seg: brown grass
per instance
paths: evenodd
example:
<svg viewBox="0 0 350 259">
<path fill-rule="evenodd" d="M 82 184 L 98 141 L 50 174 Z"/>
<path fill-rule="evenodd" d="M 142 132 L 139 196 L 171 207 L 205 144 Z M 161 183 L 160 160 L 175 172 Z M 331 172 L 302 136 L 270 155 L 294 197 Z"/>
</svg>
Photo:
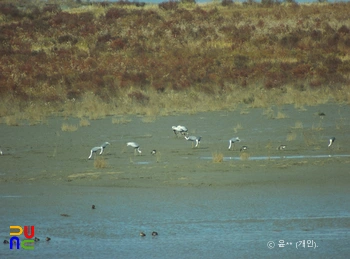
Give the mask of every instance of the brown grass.
<svg viewBox="0 0 350 259">
<path fill-rule="evenodd" d="M 251 155 L 247 152 L 241 152 L 240 155 L 240 159 L 243 160 L 249 160 L 250 156 Z"/>
<path fill-rule="evenodd" d="M 239 123 L 237 123 L 235 127 L 232 129 L 234 129 L 234 133 L 237 133 L 238 131 L 243 129 L 242 125 Z"/>
<path fill-rule="evenodd" d="M 126 124 L 131 122 L 131 119 L 123 117 L 118 118 L 114 117 L 112 119 L 112 123 L 115 124 Z"/>
<path fill-rule="evenodd" d="M 286 140 L 289 141 L 294 141 L 295 140 L 297 136 L 296 132 L 292 131 L 293 132 L 289 132 L 287 135 Z"/>
<path fill-rule="evenodd" d="M 296 121 L 295 124 L 296 125 L 292 128 L 295 129 L 303 129 L 303 123 L 300 121 Z"/>
<path fill-rule="evenodd" d="M 80 127 L 85 127 L 90 126 L 90 121 L 88 119 L 84 118 L 82 118 L 79 123 Z"/>
<path fill-rule="evenodd" d="M 215 163 L 219 163 L 223 162 L 224 155 L 223 154 L 223 153 L 218 152 L 214 152 L 212 155 L 212 161 Z"/>
<path fill-rule="evenodd" d="M 280 111 L 278 111 L 276 117 L 274 118 L 279 119 L 284 119 L 289 117 L 284 113 Z"/>
<path fill-rule="evenodd" d="M 74 125 L 65 123 L 63 123 L 61 127 L 61 129 L 62 131 L 73 132 L 78 130 L 78 125 Z"/>
<path fill-rule="evenodd" d="M 12 115 L 8 116 L 7 115 L 4 119 L 5 123 L 9 126 L 19 126 L 20 124 L 17 117 L 18 116 Z"/>
<path fill-rule="evenodd" d="M 97 155 L 94 161 L 94 167 L 97 168 L 101 169 L 102 168 L 107 168 L 107 164 L 108 165 L 106 160 L 102 157 L 98 156 Z"/>
<path fill-rule="evenodd" d="M 329 102 L 350 104 L 350 47 L 348 18 L 350 3 L 276 4 L 272 2 L 236 3 L 226 1 L 223 5 L 217 2 L 204 4 L 184 3 L 147 4 L 141 8 L 134 3 L 128 1 L 81 4 L 77 1 L 65 1 L 54 6 L 46 6 L 44 1 L 36 1 L 36 8 L 27 1 L 2 0 L 13 5 L 0 5 L 1 54 L 0 59 L 0 117 L 21 113 L 33 124 L 42 122 L 49 115 L 72 116 L 94 120 L 113 115 L 137 114 L 151 117 L 184 113 L 191 114 L 208 111 L 241 109 L 241 114 L 245 114 L 248 108 L 265 108 L 267 118 L 284 119 L 286 115 L 268 108 L 274 105 L 293 104 L 296 109 L 305 110 L 305 106 L 323 104 Z"/>
<path fill-rule="evenodd" d="M 142 122 L 147 123 L 151 123 L 155 122 L 156 118 L 156 116 L 146 116 L 142 118 Z"/>
</svg>

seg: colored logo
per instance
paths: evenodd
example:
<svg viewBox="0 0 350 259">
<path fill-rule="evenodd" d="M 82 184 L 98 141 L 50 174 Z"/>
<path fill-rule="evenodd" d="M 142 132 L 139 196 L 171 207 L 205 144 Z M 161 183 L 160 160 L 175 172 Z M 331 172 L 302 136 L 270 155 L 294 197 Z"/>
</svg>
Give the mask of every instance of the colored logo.
<svg viewBox="0 0 350 259">
<path fill-rule="evenodd" d="M 34 240 L 30 239 L 33 238 L 35 234 L 35 228 L 34 226 L 30 226 L 30 235 L 29 232 L 29 226 L 24 226 L 24 231 L 21 226 L 10 226 L 10 236 L 12 236 L 9 242 L 10 246 L 10 249 L 13 249 L 14 244 L 15 245 L 17 250 L 21 248 L 27 250 L 33 250 L 34 248 Z M 27 239 L 21 241 L 18 237 L 22 235 L 22 232 Z"/>
</svg>

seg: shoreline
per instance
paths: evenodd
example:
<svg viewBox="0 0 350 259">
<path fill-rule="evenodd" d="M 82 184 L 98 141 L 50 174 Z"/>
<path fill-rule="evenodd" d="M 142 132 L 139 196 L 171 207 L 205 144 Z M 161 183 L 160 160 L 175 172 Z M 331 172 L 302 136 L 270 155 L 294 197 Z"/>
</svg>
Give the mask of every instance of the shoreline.
<svg viewBox="0 0 350 259">
<path fill-rule="evenodd" d="M 0 131 L 7 137 L 0 146 L 3 152 L 1 158 L 0 184 L 30 182 L 72 185 L 130 187 L 183 186 L 187 187 L 216 186 L 236 186 L 259 183 L 264 184 L 272 184 L 277 178 L 283 183 L 311 184 L 315 183 L 322 184 L 334 177 L 336 181 L 346 180 L 350 176 L 346 173 L 350 162 L 349 157 L 336 157 L 350 154 L 349 133 L 346 129 L 350 123 L 349 119 L 341 115 L 349 112 L 349 106 L 322 105 L 299 111 L 289 106 L 285 106 L 278 111 L 285 115 L 282 119 L 271 118 L 265 109 L 250 109 L 245 115 L 237 111 L 206 112 L 198 114 L 157 117 L 146 123 L 143 117 L 129 116 L 125 123 L 114 124 L 110 118 L 89 121 L 89 126 L 78 126 L 75 131 L 64 131 L 63 124 L 75 125 L 80 121 L 75 118 L 51 118 L 44 124 L 14 127 L 1 124 Z M 198 148 L 191 148 L 191 143 L 173 134 L 171 125 L 187 125 L 190 135 L 201 135 L 203 138 Z M 92 160 L 87 159 L 91 148 L 106 141 L 111 143 L 101 155 Z M 140 144 L 142 155 L 135 156 L 132 148 L 126 146 L 127 141 L 134 141 Z M 238 135 L 242 141 L 231 151 L 227 150 L 228 139 Z M 336 140 L 331 148 L 327 148 L 329 138 L 335 136 Z M 276 148 L 282 144 L 287 145 L 286 150 L 280 151 Z M 238 152 L 242 145 L 248 146 L 247 152 Z M 221 162 L 213 162 L 216 155 L 222 156 Z M 318 116 L 319 111 L 324 111 L 326 116 Z M 150 155 L 153 149 L 157 150 L 157 155 Z"/>
</svg>

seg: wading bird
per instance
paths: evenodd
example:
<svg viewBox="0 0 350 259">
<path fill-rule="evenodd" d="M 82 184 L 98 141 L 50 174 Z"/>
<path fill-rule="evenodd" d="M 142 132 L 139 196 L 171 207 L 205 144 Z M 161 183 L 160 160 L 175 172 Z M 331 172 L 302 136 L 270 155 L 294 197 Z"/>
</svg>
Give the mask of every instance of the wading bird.
<svg viewBox="0 0 350 259">
<path fill-rule="evenodd" d="M 138 144 L 134 142 L 129 142 L 128 141 L 127 146 L 130 146 L 134 148 L 134 152 L 136 155 L 136 151 L 141 154 L 143 152 L 141 152 L 139 144 Z"/>
<path fill-rule="evenodd" d="M 197 147 L 199 144 L 201 140 L 201 136 L 198 137 L 194 136 L 184 136 L 187 141 L 192 141 L 192 148 L 193 146 L 194 141 L 196 143 L 195 147 Z"/>
<path fill-rule="evenodd" d="M 230 151 L 232 146 L 232 149 L 235 142 L 240 142 L 240 141 L 239 137 L 235 137 L 237 138 L 231 138 L 229 141 L 229 146 L 228 148 Z"/>
<path fill-rule="evenodd" d="M 111 144 L 108 142 L 104 142 L 101 146 L 92 148 L 90 153 L 90 157 L 89 155 L 88 159 L 91 159 L 93 153 L 95 153 L 100 150 L 99 156 L 100 155 L 101 155 L 106 147 Z"/>
<path fill-rule="evenodd" d="M 328 147 L 329 147 L 334 143 L 335 139 L 335 137 L 333 137 L 329 139 L 329 142 Z"/>
<path fill-rule="evenodd" d="M 188 129 L 184 126 L 179 125 L 177 126 L 172 126 L 172 129 L 175 135 L 177 135 L 179 132 L 182 136 L 183 135 L 187 134 Z"/>
</svg>

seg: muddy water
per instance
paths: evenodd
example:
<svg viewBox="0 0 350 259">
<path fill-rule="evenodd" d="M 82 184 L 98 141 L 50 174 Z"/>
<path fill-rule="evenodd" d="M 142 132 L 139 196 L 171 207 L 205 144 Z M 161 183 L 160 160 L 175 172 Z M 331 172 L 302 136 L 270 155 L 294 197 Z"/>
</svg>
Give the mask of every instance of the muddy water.
<svg viewBox="0 0 350 259">
<path fill-rule="evenodd" d="M 35 225 L 36 235 L 42 241 L 36 243 L 34 251 L 11 251 L 8 245 L 1 245 L 0 258 L 76 257 L 151 258 L 267 258 L 275 257 L 301 258 L 345 258 L 349 253 L 350 200 L 349 147 L 349 106 L 326 105 L 317 107 L 307 107 L 306 111 L 300 111 L 288 106 L 279 109 L 288 116 L 283 119 L 274 119 L 264 115 L 262 109 L 253 109 L 246 111 L 221 112 L 162 117 L 146 123 L 138 116 L 130 116 L 131 122 L 127 124 L 112 124 L 111 118 L 93 121 L 89 127 L 81 127 L 75 132 L 61 132 L 61 123 L 78 124 L 80 120 L 56 118 L 50 119 L 44 125 L 12 127 L 0 124 L 1 145 L 4 155 L 0 157 L 0 205 L 1 222 L 0 234 L 3 239 L 9 239 L 9 225 Z M 178 124 L 186 125 L 191 135 L 202 135 L 202 141 L 197 149 L 191 148 L 191 143 L 174 136 L 170 127 Z M 102 155 L 107 164 L 105 168 L 94 168 L 94 160 L 87 160 L 90 148 L 106 141 L 111 143 Z M 141 146 L 142 156 L 134 156 L 133 150 L 126 147 L 127 141 L 137 141 Z M 232 152 L 228 150 L 228 139 L 238 135 L 242 141 Z M 242 144 L 248 146 L 248 159 L 241 161 L 239 149 Z M 224 160 L 220 163 L 213 163 L 210 159 L 215 152 L 222 153 Z M 296 247 L 299 241 L 313 241 L 314 247 Z M 329 138 L 335 136 L 336 140 L 331 148 L 327 148 Z M 281 144 L 288 145 L 285 151 L 275 150 Z M 280 239 L 289 244 L 282 248 L 278 246 Z M 304 127 L 295 129 L 296 121 L 301 121 Z M 274 241 L 274 248 L 267 248 L 268 241 Z M 316 114 L 321 111 L 327 115 L 322 119 Z M 156 157 L 149 154 L 154 148 L 158 151 Z M 49 243 L 42 240 L 49 235 L 52 239 Z M 139 235 L 140 230 L 147 234 L 143 239 Z M 152 230 L 160 234 L 156 237 L 151 236 Z M 288 134 L 294 134 L 294 138 L 287 140 Z M 96 210 L 91 209 L 92 204 L 96 204 Z M 63 217 L 59 215 L 68 213 L 69 217 Z"/>
<path fill-rule="evenodd" d="M 336 186 L 332 183 L 322 186 L 302 186 L 274 185 L 248 186 L 236 188 L 213 188 L 209 187 L 197 188 L 174 187 L 162 188 L 129 188 L 42 186 L 24 184 L 18 185 L 10 184 L 0 191 L 1 204 L 6 204 L 6 209 L 2 207 L 1 237 L 8 238 L 9 225 L 35 225 L 35 234 L 41 241 L 36 243 L 34 251 L 19 250 L 10 250 L 8 245 L 1 246 L 1 258 L 36 258 L 40 257 L 59 258 L 77 256 L 83 257 L 144 258 L 239 258 L 283 257 L 294 258 L 299 256 L 307 258 L 342 258 L 350 252 L 348 245 L 349 237 L 350 216 L 349 207 L 343 206 L 350 203 L 348 186 Z M 296 243 L 303 240 L 312 240 L 318 247 L 297 248 Z M 282 248 L 278 247 L 280 239 L 293 244 Z M 267 241 L 273 241 L 276 245 L 272 250 L 267 247 Z M 152 231 L 156 231 L 160 234 L 156 237 L 150 236 Z M 139 237 L 139 231 L 145 231 L 146 237 Z M 43 241 L 46 236 L 52 237 L 50 242 Z M 68 214 L 70 217 L 61 217 L 62 213 Z M 91 209 L 92 204 L 96 204 L 96 210 Z"/>
</svg>

